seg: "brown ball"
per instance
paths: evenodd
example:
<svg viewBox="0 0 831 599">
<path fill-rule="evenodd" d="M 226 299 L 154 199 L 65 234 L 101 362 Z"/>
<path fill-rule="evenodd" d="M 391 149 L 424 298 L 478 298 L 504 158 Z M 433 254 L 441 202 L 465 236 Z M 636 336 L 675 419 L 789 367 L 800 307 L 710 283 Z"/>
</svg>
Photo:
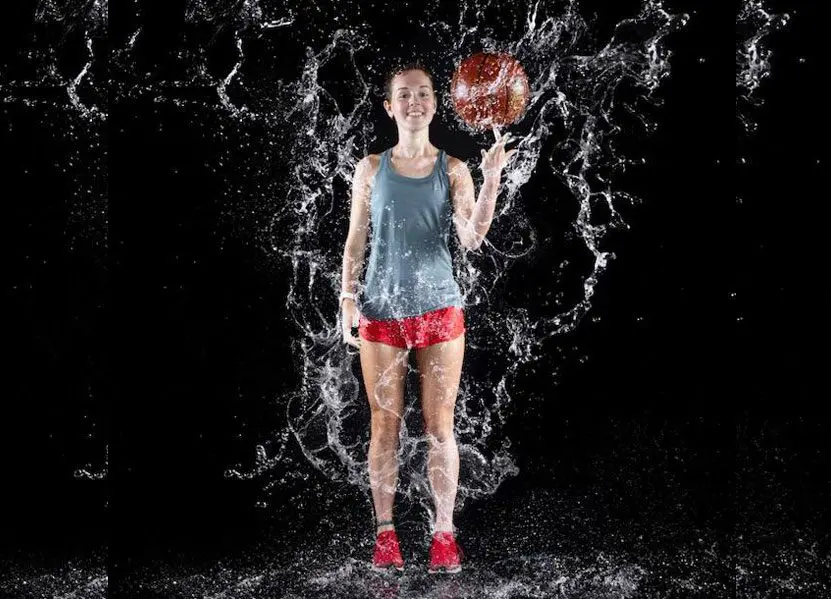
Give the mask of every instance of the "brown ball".
<svg viewBox="0 0 831 599">
<path fill-rule="evenodd" d="M 478 53 L 463 60 L 454 73 L 451 85 L 451 97 L 456 111 L 465 122 L 478 128 L 506 125 L 516 122 L 526 108 L 529 96 L 529 88 L 527 76 L 522 66 L 513 56 L 506 54 Z"/>
</svg>

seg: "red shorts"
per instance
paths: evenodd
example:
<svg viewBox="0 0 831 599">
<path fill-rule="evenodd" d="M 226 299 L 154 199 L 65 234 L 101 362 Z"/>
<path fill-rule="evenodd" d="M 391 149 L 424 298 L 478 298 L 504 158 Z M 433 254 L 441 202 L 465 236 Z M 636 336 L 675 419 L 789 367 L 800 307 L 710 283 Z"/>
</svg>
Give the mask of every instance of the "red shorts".
<svg viewBox="0 0 831 599">
<path fill-rule="evenodd" d="M 379 342 L 401 348 L 421 348 L 454 339 L 465 332 L 464 314 L 462 308 L 451 306 L 417 316 L 396 320 L 369 320 L 360 315 L 359 322 L 359 336 L 371 342 Z"/>
</svg>

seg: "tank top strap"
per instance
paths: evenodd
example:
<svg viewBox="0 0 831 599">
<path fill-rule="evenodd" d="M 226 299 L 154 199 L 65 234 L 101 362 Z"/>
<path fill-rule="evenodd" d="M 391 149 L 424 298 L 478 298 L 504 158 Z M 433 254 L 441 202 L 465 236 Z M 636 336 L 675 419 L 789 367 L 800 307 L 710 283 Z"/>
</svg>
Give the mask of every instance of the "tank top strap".
<svg viewBox="0 0 831 599">
<path fill-rule="evenodd" d="M 438 173 L 447 176 L 447 155 L 445 151 L 441 149 L 437 159 L 437 166 Z"/>
<path fill-rule="evenodd" d="M 382 152 L 379 167 L 379 172 L 383 172 L 388 171 L 390 167 L 389 162 L 389 156 L 392 148 L 388 148 Z"/>
</svg>

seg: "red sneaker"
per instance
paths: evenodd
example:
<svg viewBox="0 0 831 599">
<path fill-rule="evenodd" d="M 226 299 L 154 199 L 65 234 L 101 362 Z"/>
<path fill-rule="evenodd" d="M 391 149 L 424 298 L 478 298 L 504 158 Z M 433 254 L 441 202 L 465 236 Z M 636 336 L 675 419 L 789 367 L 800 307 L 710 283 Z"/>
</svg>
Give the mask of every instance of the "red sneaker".
<svg viewBox="0 0 831 599">
<path fill-rule="evenodd" d="M 452 532 L 438 532 L 434 534 L 429 552 L 429 558 L 428 573 L 433 574 L 441 572 L 454 573 L 461 571 L 461 561 L 463 557 L 463 553 Z"/>
<path fill-rule="evenodd" d="M 400 552 L 399 542 L 395 530 L 388 530 L 378 534 L 375 545 L 373 556 L 373 562 L 372 567 L 376 570 L 384 571 L 392 567 L 399 571 L 404 571 L 404 562 Z"/>
</svg>

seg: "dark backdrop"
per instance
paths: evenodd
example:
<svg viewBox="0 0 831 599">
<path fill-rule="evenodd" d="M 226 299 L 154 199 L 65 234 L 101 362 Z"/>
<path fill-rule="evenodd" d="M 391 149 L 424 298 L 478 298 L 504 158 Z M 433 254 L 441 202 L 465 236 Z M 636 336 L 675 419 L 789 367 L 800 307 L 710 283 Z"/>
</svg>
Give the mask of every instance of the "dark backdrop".
<svg viewBox="0 0 831 599">
<path fill-rule="evenodd" d="M 4 103 L 3 143 L 14 151 L 5 163 L 7 218 L 2 219 L 10 269 L 5 270 L 9 357 L 3 418 L 7 541 L 59 546 L 79 538 L 110 539 L 116 560 L 163 552 L 166 547 L 220 545 L 268 526 L 293 528 L 287 520 L 316 517 L 311 502 L 301 515 L 296 505 L 304 489 L 277 487 L 267 511 L 254 508 L 264 480 L 228 481 L 222 471 L 249 455 L 280 419 L 267 399 L 299 381 L 288 339 L 297 335 L 284 314 L 287 273 L 259 268 L 257 249 L 222 222 L 222 177 L 209 167 L 233 136 L 217 141 L 186 125 L 181 107 L 138 96 L 109 107 L 109 242 L 67 243 L 68 201 L 73 179 L 55 167 L 67 150 L 44 123 L 50 110 Z M 827 426 L 812 406 L 822 403 L 828 324 L 821 205 L 825 195 L 820 177 L 829 156 L 822 146 L 826 129 L 816 75 L 822 71 L 818 37 L 806 2 L 787 29 L 771 36 L 773 76 L 762 85 L 763 104 L 750 110 L 760 129 L 751 135 L 737 125 L 734 89 L 734 24 L 728 16 L 701 13 L 671 39 L 673 74 L 662 84 L 659 128 L 637 148 L 649 162 L 625 177 L 626 188 L 645 201 L 625 211 L 631 230 L 612 239 L 616 257 L 598 285 L 590 316 L 572 334 L 554 339 L 545 366 L 559 370 L 555 383 L 544 367 L 524 376 L 506 425 L 521 472 L 488 501 L 498 502 L 532 488 L 602 488 L 612 497 L 626 496 L 625 472 L 658 482 L 671 470 L 686 502 L 730 527 L 743 446 L 758 448 L 760 464 L 775 446 L 782 478 L 795 497 L 823 499 Z M 162 78 L 173 69 L 173 49 L 182 43 L 181 2 L 144 8 L 145 30 L 139 63 Z M 560 231 L 572 208 L 568 201 L 549 206 L 534 194 L 558 189 L 559 182 L 539 171 L 521 194 L 540 230 Z M 555 243 L 548 254 L 515 266 L 510 275 L 531 305 L 553 293 L 527 283 L 546 280 L 559 257 Z M 9 15 L 10 34 L 3 39 L 5 55 L 13 56 L 28 37 L 26 9 Z M 105 445 L 109 448 L 109 475 L 102 481 L 77 481 L 72 472 L 87 460 L 100 459 Z M 113 12 L 110 35 L 120 40 L 136 23 Z M 604 2 L 584 3 L 610 23 L 621 17 Z M 218 44 L 216 61 L 233 62 L 232 43 Z M 557 344 L 575 347 L 586 359 L 560 358 Z M 343 244 L 345 229 L 320 242 Z M 104 432 L 89 437 L 91 418 Z M 699 4 L 675 2 L 681 11 Z"/>
</svg>

